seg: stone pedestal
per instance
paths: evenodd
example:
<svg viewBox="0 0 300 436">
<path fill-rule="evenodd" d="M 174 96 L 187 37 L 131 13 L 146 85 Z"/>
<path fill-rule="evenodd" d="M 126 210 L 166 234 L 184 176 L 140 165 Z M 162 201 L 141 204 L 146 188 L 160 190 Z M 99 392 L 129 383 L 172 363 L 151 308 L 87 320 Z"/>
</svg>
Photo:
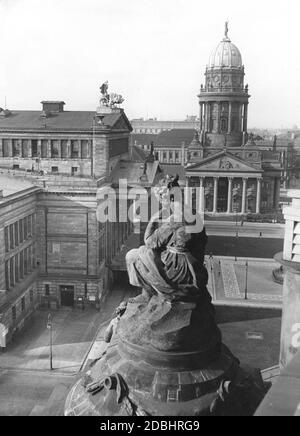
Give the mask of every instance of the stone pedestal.
<svg viewBox="0 0 300 436">
<path fill-rule="evenodd" d="M 69 394 L 65 408 L 65 415 L 70 416 L 172 416 L 249 415 L 253 413 L 265 394 L 266 390 L 259 371 L 244 369 L 239 366 L 239 362 L 222 343 L 220 332 L 214 321 L 212 307 L 203 300 L 200 306 L 194 303 L 168 302 L 154 295 L 146 304 L 138 297 L 129 303 L 106 354 L 95 363 L 84 377 L 77 382 Z"/>
</svg>

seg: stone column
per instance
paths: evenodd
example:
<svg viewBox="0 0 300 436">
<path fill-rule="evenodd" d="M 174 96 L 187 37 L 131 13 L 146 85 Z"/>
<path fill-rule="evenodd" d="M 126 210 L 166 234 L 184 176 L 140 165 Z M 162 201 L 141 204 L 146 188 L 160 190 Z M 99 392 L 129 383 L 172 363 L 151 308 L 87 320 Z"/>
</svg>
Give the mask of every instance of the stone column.
<svg viewBox="0 0 300 436">
<path fill-rule="evenodd" d="M 9 155 L 9 157 L 13 157 L 13 140 L 11 139 L 8 140 L 9 146 L 9 151 L 8 149 Z"/>
<path fill-rule="evenodd" d="M 242 203 L 242 214 L 245 214 L 246 212 L 246 200 L 247 190 L 246 192 L 247 188 L 247 178 L 243 178 L 243 186 Z"/>
<path fill-rule="evenodd" d="M 204 104 L 200 103 L 200 131 L 202 131 L 203 127 L 203 105 Z"/>
<path fill-rule="evenodd" d="M 217 208 L 218 192 L 218 177 L 214 177 L 214 190 L 213 207 L 213 212 L 214 214 L 217 213 Z"/>
<path fill-rule="evenodd" d="M 228 180 L 229 181 L 228 186 L 228 203 L 227 212 L 229 215 L 232 211 L 232 188 L 233 178 L 231 177 L 229 177 Z"/>
<path fill-rule="evenodd" d="M 206 125 L 205 129 L 208 133 L 209 129 L 209 104 L 210 103 L 206 102 L 205 107 L 205 113 L 206 117 L 205 122 L 205 127 Z"/>
<path fill-rule="evenodd" d="M 219 101 L 217 104 L 218 108 L 217 113 L 217 128 L 216 126 L 217 133 L 220 133 L 221 129 L 220 123 L 221 119 L 221 104 Z"/>
<path fill-rule="evenodd" d="M 262 181 L 259 177 L 257 180 L 257 188 L 256 205 L 256 213 L 259 214 L 260 212 L 261 196 L 261 183 Z"/>
<path fill-rule="evenodd" d="M 204 193 L 204 178 L 202 177 L 199 178 L 200 183 L 199 194 L 199 213 L 202 214 L 204 213 L 205 202 Z"/>
<path fill-rule="evenodd" d="M 40 159 L 41 158 L 42 150 L 42 144 L 41 146 L 42 142 L 41 139 L 38 139 L 37 142 L 37 155 Z"/>
<path fill-rule="evenodd" d="M 52 157 L 52 153 L 51 140 L 49 139 L 47 143 L 47 157 L 50 158 Z"/>
<path fill-rule="evenodd" d="M 229 102 L 229 106 L 228 121 L 228 134 L 232 133 L 231 132 L 232 122 L 231 123 L 232 113 L 232 102 Z"/>
<path fill-rule="evenodd" d="M 247 125 L 248 109 L 248 103 L 246 103 L 244 104 L 244 108 L 243 125 L 243 132 L 247 132 Z"/>
<path fill-rule="evenodd" d="M 69 138 L 67 141 L 67 158 L 71 158 L 71 141 Z"/>
<path fill-rule="evenodd" d="M 28 157 L 31 158 L 32 158 L 32 140 L 30 139 L 28 139 Z"/>
</svg>

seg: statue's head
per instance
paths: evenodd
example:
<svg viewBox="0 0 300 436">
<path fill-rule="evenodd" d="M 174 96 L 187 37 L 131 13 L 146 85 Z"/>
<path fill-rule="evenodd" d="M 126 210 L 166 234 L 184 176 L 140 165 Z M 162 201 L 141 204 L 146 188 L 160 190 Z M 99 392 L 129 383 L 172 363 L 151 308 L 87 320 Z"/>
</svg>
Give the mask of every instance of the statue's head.
<svg viewBox="0 0 300 436">
<path fill-rule="evenodd" d="M 169 208 L 174 201 L 174 199 L 181 195 L 181 190 L 178 182 L 179 176 L 173 176 L 167 175 L 160 180 L 158 184 L 154 189 L 154 193 L 156 197 L 159 201 L 163 208 Z"/>
</svg>

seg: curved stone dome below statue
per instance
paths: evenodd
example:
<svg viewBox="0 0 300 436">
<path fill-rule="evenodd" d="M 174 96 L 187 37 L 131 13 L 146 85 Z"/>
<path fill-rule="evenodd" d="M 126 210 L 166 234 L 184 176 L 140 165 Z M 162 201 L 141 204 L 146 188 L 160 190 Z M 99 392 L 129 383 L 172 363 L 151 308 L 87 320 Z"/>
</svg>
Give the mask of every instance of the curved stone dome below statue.
<svg viewBox="0 0 300 436">
<path fill-rule="evenodd" d="M 220 68 L 224 67 L 233 68 L 241 68 L 243 67 L 241 54 L 239 50 L 228 38 L 224 38 L 212 52 L 209 59 L 208 68 Z"/>
</svg>

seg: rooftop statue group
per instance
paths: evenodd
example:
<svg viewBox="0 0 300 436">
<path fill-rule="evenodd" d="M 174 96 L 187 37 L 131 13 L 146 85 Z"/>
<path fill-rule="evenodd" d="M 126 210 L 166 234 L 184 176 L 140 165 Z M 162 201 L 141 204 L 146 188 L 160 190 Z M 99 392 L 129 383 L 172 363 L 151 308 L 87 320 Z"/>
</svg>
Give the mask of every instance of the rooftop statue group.
<svg viewBox="0 0 300 436">
<path fill-rule="evenodd" d="M 141 289 L 141 293 L 136 297 L 122 303 L 117 316 L 110 325 L 107 341 L 110 341 L 106 352 L 96 360 L 88 372 L 72 389 L 67 399 L 65 415 L 122 416 L 165 416 L 252 415 L 267 391 L 259 370 L 241 367 L 239 362 L 222 342 L 221 333 L 215 320 L 215 311 L 207 287 L 208 275 L 204 262 L 205 249 L 207 238 L 202 217 L 178 200 L 178 187 L 177 178 L 160 181 L 155 192 L 160 201 L 160 211 L 151 217 L 144 235 L 144 245 L 127 253 L 126 262 L 130 284 Z"/>
<path fill-rule="evenodd" d="M 100 91 L 101 95 L 100 100 L 100 106 L 104 106 L 112 108 L 116 108 L 116 107 L 124 102 L 124 98 L 120 94 L 112 93 L 108 93 L 108 81 L 105 81 L 100 87 Z"/>
</svg>

